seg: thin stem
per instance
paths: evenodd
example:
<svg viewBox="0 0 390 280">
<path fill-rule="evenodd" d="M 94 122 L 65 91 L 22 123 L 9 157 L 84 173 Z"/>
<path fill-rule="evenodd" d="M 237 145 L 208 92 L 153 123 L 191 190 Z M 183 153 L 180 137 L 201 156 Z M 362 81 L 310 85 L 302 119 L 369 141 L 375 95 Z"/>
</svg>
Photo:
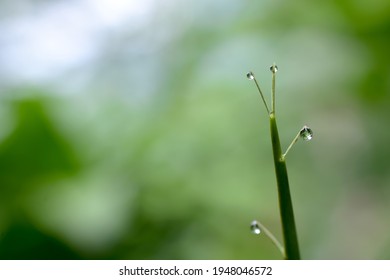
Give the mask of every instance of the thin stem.
<svg viewBox="0 0 390 280">
<path fill-rule="evenodd" d="M 276 72 L 276 67 L 275 63 L 271 66 L 272 78 L 272 113 L 275 113 L 275 88 Z"/>
<path fill-rule="evenodd" d="M 278 249 L 285 258 L 285 252 L 283 246 L 281 244 L 273 234 L 262 224 L 258 221 L 257 222 L 261 230 L 273 243 Z"/>
<path fill-rule="evenodd" d="M 256 78 L 253 75 L 253 79 L 259 92 L 265 106 L 267 111 L 268 115 L 270 115 L 270 111 L 264 97 L 259 85 Z"/>
<path fill-rule="evenodd" d="M 285 160 L 282 156 L 280 142 L 275 115 L 273 112 L 270 116 L 270 126 L 275 170 L 278 188 L 279 204 L 282 225 L 282 229 L 285 248 L 285 253 L 286 259 L 292 260 L 293 259 L 300 259 L 299 249 L 293 209 L 288 178 L 287 169 Z"/>
<path fill-rule="evenodd" d="M 286 151 L 282 156 L 283 161 L 284 160 L 287 154 L 292 147 L 299 139 L 301 132 L 300 130 L 298 133 L 292 141 L 288 147 Z"/>
</svg>

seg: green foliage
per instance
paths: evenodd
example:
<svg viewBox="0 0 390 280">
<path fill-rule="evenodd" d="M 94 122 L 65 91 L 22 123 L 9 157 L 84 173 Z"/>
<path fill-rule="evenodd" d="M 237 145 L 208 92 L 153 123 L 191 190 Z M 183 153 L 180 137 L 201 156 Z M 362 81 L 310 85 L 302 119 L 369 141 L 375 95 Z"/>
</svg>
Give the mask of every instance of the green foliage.
<svg viewBox="0 0 390 280">
<path fill-rule="evenodd" d="M 289 158 L 289 172 L 300 245 L 307 259 L 351 259 L 390 258 L 388 210 L 390 173 L 388 163 L 390 133 L 385 129 L 390 113 L 389 54 L 389 1 L 333 1 L 320 3 L 313 1 L 239 1 L 223 2 L 198 1 L 191 4 L 193 9 L 181 5 L 160 6 L 145 17 L 144 25 L 128 22 L 116 30 L 97 32 L 92 56 L 67 71 L 49 74 L 49 80 L 32 82 L 45 93 L 33 92 L 23 78 L 11 76 L 1 67 L 0 130 L 0 258 L 5 259 L 111 259 L 234 259 L 281 258 L 270 241 L 250 234 L 249 222 L 258 218 L 281 237 L 277 203 L 268 127 L 256 95 L 247 93 L 247 81 L 241 77 L 250 67 L 276 61 L 283 66 L 278 84 L 278 121 L 282 141 L 296 134 L 297 124 L 306 123 L 315 129 L 316 137 L 311 146 L 295 147 Z M 7 30 L 8 19 L 22 20 L 29 15 L 12 12 L 13 5 L 3 3 L 1 31 Z M 17 68 L 21 60 L 0 55 L 1 62 L 11 60 Z M 0 46 L 2 55 L 5 47 L 14 45 L 7 42 Z M 260 73 L 259 81 L 267 81 L 268 76 Z M 26 89 L 15 93 L 14 87 Z M 45 53 L 48 61 L 54 58 Z"/>
<path fill-rule="evenodd" d="M 13 196 L 17 196 L 21 188 L 33 185 L 37 182 L 47 179 L 51 177 L 68 176 L 76 172 L 80 167 L 77 157 L 69 144 L 56 129 L 46 111 L 44 103 L 38 99 L 26 99 L 14 101 L 10 104 L 11 109 L 14 113 L 14 126 L 13 130 L 0 144 L 0 179 L 2 198 L 8 199 Z"/>
</svg>

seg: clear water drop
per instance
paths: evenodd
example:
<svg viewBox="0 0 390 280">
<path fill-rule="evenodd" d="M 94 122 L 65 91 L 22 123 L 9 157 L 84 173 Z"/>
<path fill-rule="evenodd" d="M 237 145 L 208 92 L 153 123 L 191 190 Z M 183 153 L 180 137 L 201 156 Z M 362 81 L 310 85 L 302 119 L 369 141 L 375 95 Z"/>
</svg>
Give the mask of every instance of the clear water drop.
<svg viewBox="0 0 390 280">
<path fill-rule="evenodd" d="M 270 66 L 270 70 L 272 73 L 276 73 L 278 71 L 278 67 L 274 64 Z"/>
<path fill-rule="evenodd" d="M 253 80 L 254 79 L 254 75 L 253 72 L 249 71 L 251 72 L 246 73 L 248 74 L 246 75 L 249 80 Z"/>
<path fill-rule="evenodd" d="M 306 141 L 310 141 L 313 137 L 313 132 L 308 126 L 304 126 L 301 130 L 300 132 L 300 136 L 302 139 Z"/>
<path fill-rule="evenodd" d="M 258 221 L 254 220 L 254 222 L 253 220 L 250 226 L 250 229 L 253 234 L 259 235 L 261 233 L 261 229 L 259 225 Z"/>
</svg>

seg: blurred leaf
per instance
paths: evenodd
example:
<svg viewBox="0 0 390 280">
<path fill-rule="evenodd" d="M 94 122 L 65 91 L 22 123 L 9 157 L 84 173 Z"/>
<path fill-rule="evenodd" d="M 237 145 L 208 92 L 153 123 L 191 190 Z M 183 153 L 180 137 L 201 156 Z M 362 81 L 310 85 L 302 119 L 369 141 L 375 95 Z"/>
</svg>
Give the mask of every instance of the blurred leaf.
<svg viewBox="0 0 390 280">
<path fill-rule="evenodd" d="M 51 178 L 52 179 L 70 175 L 79 170 L 80 165 L 71 147 L 52 123 L 49 116 L 46 111 L 44 102 L 38 99 L 17 100 L 11 105 L 16 119 L 14 128 L 10 135 L 0 143 L 0 187 L 1 199 L 11 198 L 19 193 L 24 188 L 32 185 L 40 180 Z"/>
<path fill-rule="evenodd" d="M 2 238 L 0 240 L 0 259 L 31 260 L 69 259 L 80 259 L 80 256 L 71 250 L 67 245 L 56 239 L 46 234 L 32 224 L 21 220 L 14 220 L 12 225 L 7 232 L 2 234 Z"/>
</svg>

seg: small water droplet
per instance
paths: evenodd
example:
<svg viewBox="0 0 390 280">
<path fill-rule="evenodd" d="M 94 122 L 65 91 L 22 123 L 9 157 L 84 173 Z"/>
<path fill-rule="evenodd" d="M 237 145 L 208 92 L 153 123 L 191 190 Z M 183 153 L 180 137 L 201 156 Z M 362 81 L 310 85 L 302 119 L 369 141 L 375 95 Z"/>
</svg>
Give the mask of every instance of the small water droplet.
<svg viewBox="0 0 390 280">
<path fill-rule="evenodd" d="M 274 64 L 270 66 L 270 70 L 272 73 L 276 73 L 278 71 L 278 67 Z"/>
<path fill-rule="evenodd" d="M 259 225 L 258 221 L 254 220 L 254 222 L 253 220 L 250 226 L 250 229 L 253 234 L 259 235 L 261 233 L 261 229 Z"/>
<path fill-rule="evenodd" d="M 300 132 L 300 136 L 302 139 L 306 141 L 310 141 L 313 137 L 313 132 L 308 126 L 304 126 L 301 130 Z"/>
<path fill-rule="evenodd" d="M 249 80 L 253 80 L 254 79 L 254 75 L 253 72 L 248 72 L 247 75 L 246 75 Z"/>
</svg>

